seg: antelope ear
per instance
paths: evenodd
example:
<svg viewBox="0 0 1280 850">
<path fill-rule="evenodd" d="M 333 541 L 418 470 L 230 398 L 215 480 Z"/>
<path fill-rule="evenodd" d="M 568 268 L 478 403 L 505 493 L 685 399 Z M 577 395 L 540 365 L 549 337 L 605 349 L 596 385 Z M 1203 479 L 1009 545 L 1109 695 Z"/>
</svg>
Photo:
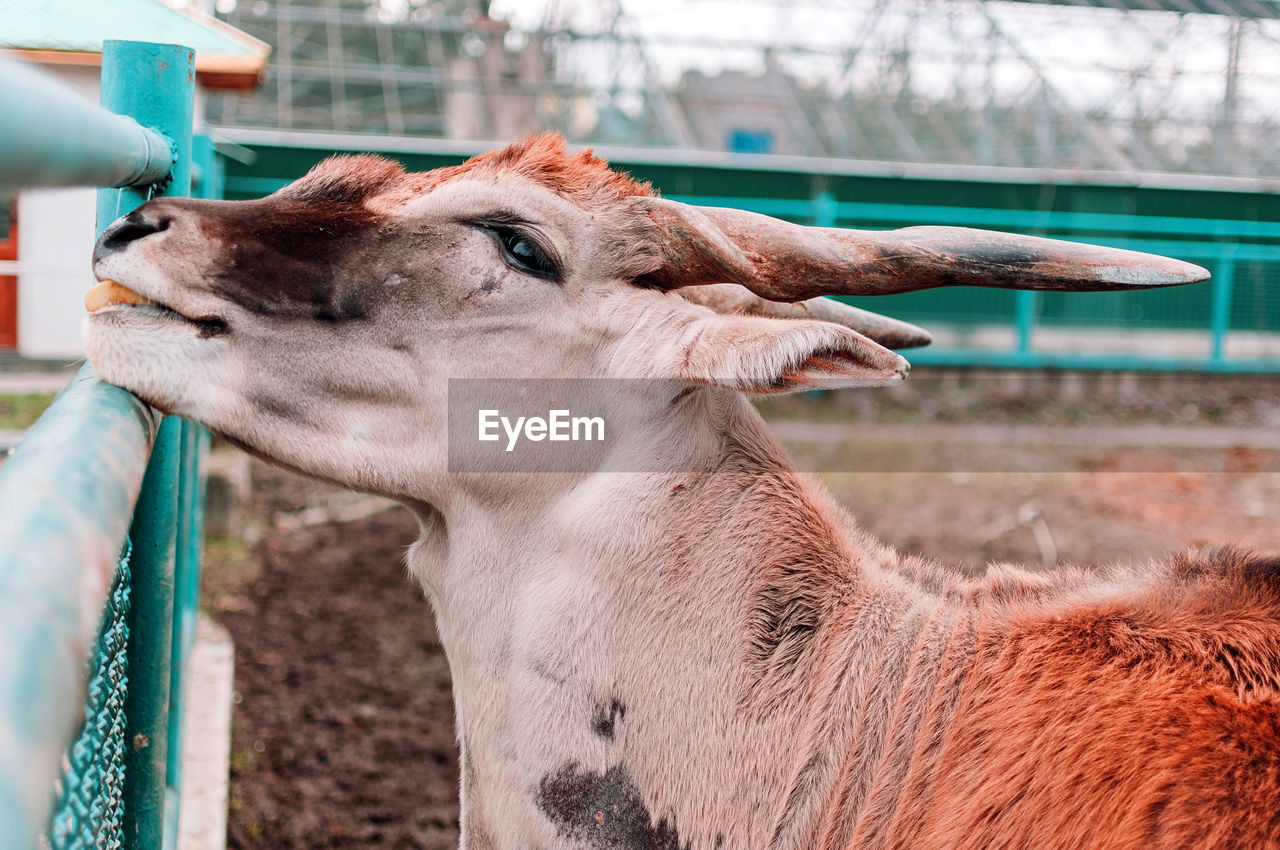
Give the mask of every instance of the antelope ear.
<svg viewBox="0 0 1280 850">
<path fill-rule="evenodd" d="M 910 365 L 900 356 L 855 331 L 826 322 L 712 314 L 701 317 L 688 329 L 693 339 L 682 351 L 681 377 L 695 384 L 724 387 L 760 394 L 774 394 L 808 390 L 891 385 L 903 381 Z"/>
</svg>

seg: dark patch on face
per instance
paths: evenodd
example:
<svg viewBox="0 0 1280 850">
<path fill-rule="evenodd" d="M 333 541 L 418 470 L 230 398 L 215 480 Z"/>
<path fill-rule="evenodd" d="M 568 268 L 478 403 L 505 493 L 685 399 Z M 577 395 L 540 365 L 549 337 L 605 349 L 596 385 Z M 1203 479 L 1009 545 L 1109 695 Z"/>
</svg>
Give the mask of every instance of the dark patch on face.
<svg viewBox="0 0 1280 850">
<path fill-rule="evenodd" d="M 617 698 L 613 698 L 607 707 L 602 704 L 597 704 L 594 708 L 591 724 L 592 732 L 604 740 L 613 741 L 615 736 L 615 727 L 618 720 L 625 718 L 626 708 Z"/>
<path fill-rule="evenodd" d="M 485 294 L 491 294 L 501 290 L 502 283 L 502 279 L 501 275 L 491 275 L 480 286 L 479 291 Z"/>
<path fill-rule="evenodd" d="M 206 231 L 226 247 L 220 266 L 211 270 L 215 288 L 245 309 L 260 315 L 310 319 L 328 323 L 362 319 L 370 314 L 368 298 L 382 288 L 355 288 L 367 249 L 378 242 L 373 236 L 379 219 L 361 203 L 326 204 L 269 198 L 245 204 L 247 208 L 220 211 L 219 216 L 204 212 L 201 221 Z"/>
<path fill-rule="evenodd" d="M 252 201 L 233 202 L 162 198 L 148 204 L 155 215 L 171 219 L 175 231 L 190 229 L 193 238 L 216 243 L 216 258 L 206 271 L 209 288 L 247 311 L 263 316 L 333 323 L 367 319 L 389 294 L 373 260 L 401 235 L 381 216 L 364 203 L 395 177 L 395 172 L 364 174 L 331 167 L 325 172 L 305 179 L 270 197 Z"/>
<path fill-rule="evenodd" d="M 342 293 L 335 293 L 329 302 L 316 308 L 313 316 L 317 321 L 333 323 L 365 319 L 369 317 L 370 311 L 367 297 L 364 293 L 356 291 L 347 291 Z"/>
<path fill-rule="evenodd" d="M 623 766 L 617 765 L 602 774 L 580 769 L 577 764 L 571 763 L 542 778 L 534 801 L 563 837 L 577 841 L 594 850 L 688 850 L 687 845 L 681 845 L 675 828 L 666 818 L 655 824 L 641 798 L 639 791 Z"/>
</svg>

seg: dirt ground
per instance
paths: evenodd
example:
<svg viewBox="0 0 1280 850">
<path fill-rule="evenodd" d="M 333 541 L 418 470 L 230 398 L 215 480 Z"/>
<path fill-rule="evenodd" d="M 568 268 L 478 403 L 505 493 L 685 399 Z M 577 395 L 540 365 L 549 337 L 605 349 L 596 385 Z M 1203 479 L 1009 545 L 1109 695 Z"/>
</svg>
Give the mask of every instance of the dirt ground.
<svg viewBox="0 0 1280 850">
<path fill-rule="evenodd" d="M 209 542 L 206 603 L 234 635 L 237 657 L 229 847 L 236 848 L 429 848 L 455 847 L 457 768 L 448 670 L 425 600 L 406 576 L 402 556 L 418 530 L 408 511 L 361 501 L 256 463 L 252 503 L 259 543 Z M 1244 445 L 1143 447 L 1095 445 L 1079 457 L 1059 445 L 1042 447 L 1058 460 L 1036 472 L 1018 472 L 981 462 L 920 462 L 908 473 L 857 472 L 862 454 L 939 452 L 938 436 L 902 432 L 896 445 L 799 441 L 792 447 L 803 467 L 845 469 L 822 477 L 862 524 L 901 549 L 929 555 L 972 571 L 991 561 L 1099 563 L 1150 557 L 1180 547 L 1231 542 L 1280 551 L 1280 451 Z M 824 418 L 810 409 L 803 419 Z M 322 521 L 337 514 L 355 519 Z"/>
<path fill-rule="evenodd" d="M 228 845 L 234 848 L 383 848 L 403 850 L 457 846 L 457 759 L 448 668 L 433 626 L 429 606 L 406 577 L 402 557 L 415 535 L 418 524 L 402 507 L 357 521 L 328 523 L 268 536 L 248 554 L 244 584 L 233 594 L 214 591 L 215 617 L 229 629 L 237 646 Z M 254 479 L 278 510 L 293 510 L 330 492 L 301 479 L 257 466 Z"/>
</svg>

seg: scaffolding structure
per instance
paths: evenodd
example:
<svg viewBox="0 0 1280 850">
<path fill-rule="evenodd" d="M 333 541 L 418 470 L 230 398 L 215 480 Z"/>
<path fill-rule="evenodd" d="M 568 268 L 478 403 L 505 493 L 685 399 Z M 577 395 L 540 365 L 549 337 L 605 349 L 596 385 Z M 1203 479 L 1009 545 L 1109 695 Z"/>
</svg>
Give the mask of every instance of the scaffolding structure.
<svg viewBox="0 0 1280 850">
<path fill-rule="evenodd" d="M 267 83 L 251 97 L 220 96 L 210 106 L 210 121 L 228 126 L 500 141 L 537 129 L 559 129 L 576 142 L 900 162 L 1122 172 L 1178 172 L 1274 178 L 1280 175 L 1280 1 L 1271 0 L 644 0 L 217 0 L 220 16 L 274 46 Z"/>
</svg>

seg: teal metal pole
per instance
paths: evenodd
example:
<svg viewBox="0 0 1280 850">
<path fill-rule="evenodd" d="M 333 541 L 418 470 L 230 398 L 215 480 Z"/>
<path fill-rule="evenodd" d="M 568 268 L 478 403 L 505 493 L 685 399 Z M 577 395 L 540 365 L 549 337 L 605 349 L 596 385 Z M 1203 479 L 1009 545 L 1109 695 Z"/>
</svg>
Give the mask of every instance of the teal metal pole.
<svg viewBox="0 0 1280 850">
<path fill-rule="evenodd" d="M 1210 359 L 1214 364 L 1222 364 L 1225 360 L 1225 343 L 1230 324 L 1233 293 L 1235 260 L 1230 249 L 1223 251 L 1215 264 L 1210 323 L 1211 342 Z"/>
<path fill-rule="evenodd" d="M 1039 300 L 1039 292 L 1024 290 L 1018 290 L 1015 294 L 1015 325 L 1017 336 L 1016 351 L 1023 353 L 1031 351 L 1032 337 Z"/>
<path fill-rule="evenodd" d="M 129 615 L 128 665 L 130 684 L 126 705 L 125 803 L 123 829 L 126 845 L 137 850 L 157 850 L 163 846 L 166 824 L 169 712 L 174 616 L 174 590 L 183 422 L 170 416 L 161 424 L 131 525 L 133 592 Z M 98 194 L 98 230 L 158 194 L 186 196 L 190 193 L 194 78 L 194 59 L 191 49 L 176 45 L 107 40 L 103 50 L 102 101 L 107 108 L 134 116 L 141 124 L 153 128 L 170 141 L 175 156 L 170 180 L 160 186 L 129 188 Z M 176 805 L 170 803 L 171 819 L 176 820 Z"/>
<path fill-rule="evenodd" d="M 51 186 L 116 186 L 153 183 L 166 177 L 175 155 L 163 136 L 144 128 L 132 119 L 100 108 L 49 75 L 13 58 L 0 57 L 0 144 L 0 188 Z"/>
<path fill-rule="evenodd" d="M 169 696 L 173 619 L 174 564 L 178 503 L 178 465 L 181 452 L 182 421 L 174 416 L 164 418 L 148 466 L 129 534 L 134 547 L 130 563 L 133 579 L 133 594 L 127 621 L 129 629 L 128 662 L 129 688 L 125 705 L 126 739 L 123 833 L 128 847 L 138 850 L 160 850 L 165 828 Z"/>
<path fill-rule="evenodd" d="M 167 783 L 173 789 L 181 789 L 182 708 L 185 697 L 186 667 L 194 636 L 199 594 L 201 543 L 203 527 L 201 509 L 203 429 L 197 424 L 182 419 L 176 547 L 174 579 L 172 652 L 169 698 L 169 707 Z"/>
<path fill-rule="evenodd" d="M 85 689 L 85 660 L 97 638 L 98 621 L 114 575 L 132 507 L 137 496 L 159 415 L 125 390 L 99 382 L 88 365 L 80 371 L 0 469 L 0 674 L 0 850 L 31 850 L 46 821 L 62 752 L 83 719 L 82 702 Z"/>
<path fill-rule="evenodd" d="M 209 199 L 219 199 L 223 198 L 225 177 L 223 161 L 216 152 L 213 138 L 205 132 L 193 136 L 193 164 L 198 173 L 198 179 L 193 179 L 192 194 L 197 197 Z"/>
<path fill-rule="evenodd" d="M 836 227 L 839 207 L 834 195 L 830 191 L 823 189 L 816 193 L 812 200 L 812 218 L 814 226 L 825 227 Z"/>
<path fill-rule="evenodd" d="M 158 186 L 134 185 L 115 191 L 100 191 L 98 195 L 98 230 L 102 230 L 113 221 L 156 195 L 185 196 L 190 195 L 192 166 L 192 129 L 195 75 L 192 49 L 177 45 L 110 40 L 103 42 L 102 105 L 112 111 L 128 114 L 166 140 L 172 151 L 170 178 Z"/>
<path fill-rule="evenodd" d="M 208 445 L 208 431 L 196 423 L 182 419 L 180 470 L 173 598 L 173 626 L 170 671 L 166 780 L 167 784 L 164 850 L 174 850 L 177 845 L 177 825 L 181 799 L 182 777 L 183 711 L 187 695 L 187 669 L 194 637 L 198 607 L 203 530 L 203 482 L 202 461 Z"/>
</svg>

